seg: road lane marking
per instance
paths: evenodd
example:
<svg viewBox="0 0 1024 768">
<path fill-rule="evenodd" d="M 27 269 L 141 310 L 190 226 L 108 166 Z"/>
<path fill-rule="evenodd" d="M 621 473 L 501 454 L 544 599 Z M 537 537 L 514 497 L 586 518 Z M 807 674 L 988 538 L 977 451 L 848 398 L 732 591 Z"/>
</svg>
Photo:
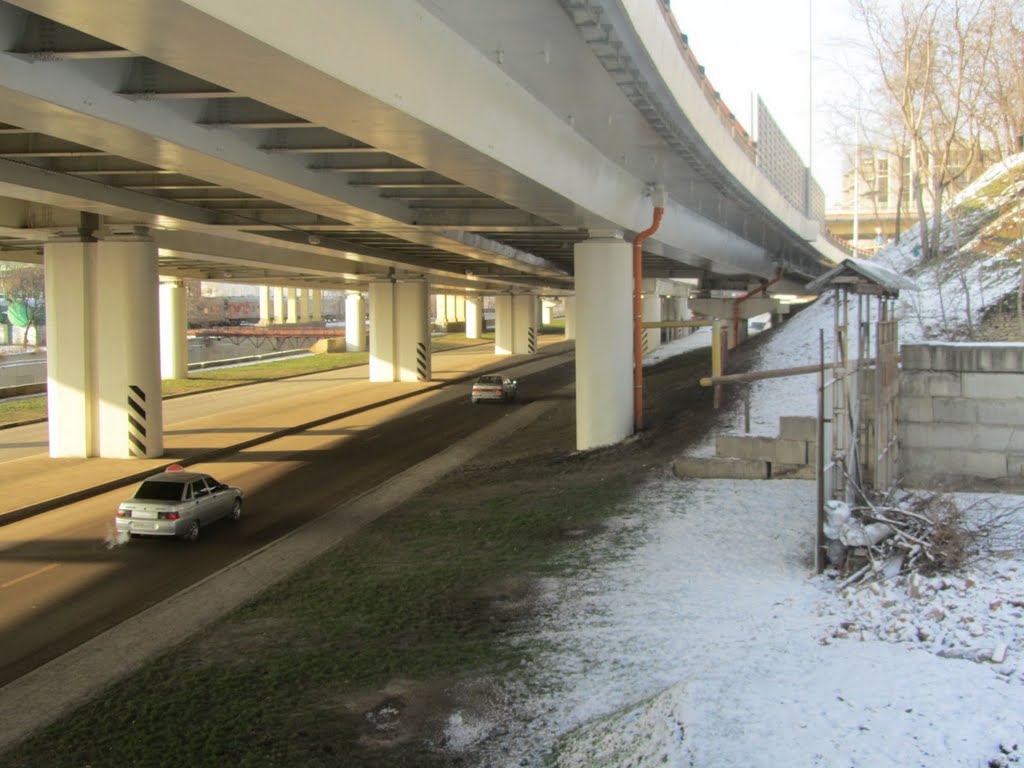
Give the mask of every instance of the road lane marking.
<svg viewBox="0 0 1024 768">
<path fill-rule="evenodd" d="M 0 584 L 0 588 L 6 588 L 12 586 L 36 576 L 59 567 L 60 563 L 52 563 L 16 578 Z"/>
</svg>

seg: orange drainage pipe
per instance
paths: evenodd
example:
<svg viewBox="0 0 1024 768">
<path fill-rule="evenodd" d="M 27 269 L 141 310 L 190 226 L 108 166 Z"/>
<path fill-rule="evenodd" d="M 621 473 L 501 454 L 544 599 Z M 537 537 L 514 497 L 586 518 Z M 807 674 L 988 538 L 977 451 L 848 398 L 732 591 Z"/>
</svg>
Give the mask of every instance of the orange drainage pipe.
<svg viewBox="0 0 1024 768">
<path fill-rule="evenodd" d="M 643 386 L 642 363 L 643 350 L 642 331 L 642 242 L 658 230 L 665 208 L 657 205 L 653 211 L 653 219 L 651 227 L 637 234 L 633 242 L 633 353 L 634 407 L 634 432 L 641 430 L 643 425 Z"/>
<path fill-rule="evenodd" d="M 780 281 L 783 276 L 783 271 L 781 267 L 777 267 L 775 276 L 769 281 L 739 297 L 734 301 L 733 314 L 732 342 L 734 346 L 739 343 L 739 306 L 742 302 L 767 290 L 770 286 Z"/>
</svg>

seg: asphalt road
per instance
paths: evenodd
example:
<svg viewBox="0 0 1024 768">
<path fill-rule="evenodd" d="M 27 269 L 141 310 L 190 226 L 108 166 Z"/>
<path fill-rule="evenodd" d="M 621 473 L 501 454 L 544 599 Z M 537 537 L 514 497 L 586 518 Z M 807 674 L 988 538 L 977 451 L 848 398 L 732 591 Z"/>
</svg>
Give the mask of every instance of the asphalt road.
<svg viewBox="0 0 1024 768">
<path fill-rule="evenodd" d="M 138 539 L 119 544 L 113 534 L 113 510 L 130 492 L 112 492 L 0 528 L 0 687 L 12 680 L 275 539 L 347 499 L 355 497 L 501 417 L 520 404 L 469 404 L 467 384 L 460 384 L 414 399 L 376 408 L 305 432 L 266 443 L 218 461 L 194 466 L 246 491 L 244 514 L 239 524 L 222 523 L 205 530 L 199 542 L 190 545 L 176 540 Z M 545 398 L 572 381 L 574 374 L 571 355 L 561 364 L 520 377 L 520 403 Z"/>
</svg>

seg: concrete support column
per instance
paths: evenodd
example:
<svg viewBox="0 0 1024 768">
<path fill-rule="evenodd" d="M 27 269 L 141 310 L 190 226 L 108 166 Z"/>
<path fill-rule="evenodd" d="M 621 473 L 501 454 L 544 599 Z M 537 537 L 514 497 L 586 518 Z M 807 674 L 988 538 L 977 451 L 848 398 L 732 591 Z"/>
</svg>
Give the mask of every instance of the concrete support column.
<svg viewBox="0 0 1024 768">
<path fill-rule="evenodd" d="M 163 454 L 159 296 L 156 246 L 147 236 L 136 234 L 114 235 L 102 242 L 58 241 L 45 245 L 46 290 L 51 337 L 48 346 L 48 395 L 50 455 L 56 457 L 156 458 Z"/>
<path fill-rule="evenodd" d="M 156 458 L 163 454 L 162 394 L 160 380 L 159 331 L 159 285 L 157 247 L 149 237 L 136 235 L 115 236 L 99 241 L 97 248 L 97 319 L 94 357 L 98 384 L 98 455 L 102 457 L 139 458 Z"/>
<path fill-rule="evenodd" d="M 537 297 L 527 294 L 512 295 L 508 294 L 499 294 L 495 299 L 495 354 L 501 355 L 512 354 L 534 354 L 537 350 L 537 336 L 539 313 Z"/>
<path fill-rule="evenodd" d="M 425 280 L 398 281 L 395 285 L 397 314 L 397 380 L 405 382 L 422 381 L 429 381 L 432 375 L 430 330 L 429 323 L 429 286 Z"/>
<path fill-rule="evenodd" d="M 323 291 L 315 288 L 312 292 L 311 321 L 318 323 L 323 321 Z"/>
<path fill-rule="evenodd" d="M 564 332 L 564 338 L 567 340 L 575 340 L 576 336 L 576 296 L 566 296 L 564 299 L 564 319 L 565 323 Z"/>
<path fill-rule="evenodd" d="M 498 294 L 495 298 L 495 355 L 513 355 L 513 298 L 511 294 Z"/>
<path fill-rule="evenodd" d="M 513 354 L 536 354 L 538 346 L 537 338 L 539 329 L 540 311 L 539 302 L 536 296 L 526 294 L 521 294 L 513 296 Z"/>
<path fill-rule="evenodd" d="M 186 293 L 182 280 L 174 278 L 163 278 L 159 282 L 160 334 L 160 347 L 161 375 L 162 379 L 181 379 L 188 378 L 187 311 Z"/>
<path fill-rule="evenodd" d="M 365 322 L 366 306 L 361 292 L 347 292 L 345 306 L 345 339 L 347 352 L 361 352 L 367 350 L 366 327 Z M 371 380 L 373 380 L 371 371 Z"/>
<path fill-rule="evenodd" d="M 662 307 L 661 298 L 657 293 L 657 280 L 651 279 L 642 281 L 642 321 L 647 322 L 662 322 Z M 661 329 L 646 329 L 642 330 L 644 355 L 650 353 L 660 346 L 661 338 Z"/>
<path fill-rule="evenodd" d="M 541 318 L 541 325 L 543 326 L 552 324 L 553 320 L 553 311 L 557 304 L 556 300 L 548 299 L 543 299 L 541 302 L 542 313 Z"/>
<path fill-rule="evenodd" d="M 387 281 L 370 283 L 368 292 L 369 310 L 369 381 L 374 382 L 391 382 L 396 380 L 397 353 L 396 348 L 396 316 L 397 312 L 394 283 Z M 346 331 L 350 324 L 349 312 L 346 312 Z"/>
<path fill-rule="evenodd" d="M 284 321 L 288 324 L 294 324 L 298 321 L 297 310 L 297 298 L 296 294 L 297 290 L 293 287 L 286 287 L 285 292 L 286 316 Z"/>
<path fill-rule="evenodd" d="M 618 442 L 630 435 L 633 427 L 632 326 L 632 246 L 618 237 L 600 237 L 577 243 L 574 249 L 574 269 L 576 280 L 576 316 L 578 335 L 576 346 L 576 394 L 577 450 L 585 450 Z"/>
<path fill-rule="evenodd" d="M 370 283 L 370 381 L 428 381 L 431 376 L 430 341 L 428 307 L 429 295 L 426 280 Z"/>
<path fill-rule="evenodd" d="M 308 289 L 299 287 L 296 291 L 296 311 L 297 321 L 300 323 L 308 322 L 309 316 L 309 310 Z"/>
<path fill-rule="evenodd" d="M 275 324 L 283 324 L 285 320 L 284 288 L 276 285 L 273 289 L 274 303 L 274 310 L 273 315 Z"/>
<path fill-rule="evenodd" d="M 271 321 L 271 295 L 269 286 L 259 286 L 260 313 L 258 325 L 263 326 L 269 325 Z"/>
<path fill-rule="evenodd" d="M 434 299 L 434 321 L 439 329 L 447 330 L 450 324 L 466 322 L 465 297 L 457 295 L 445 294 L 435 294 Z"/>
<path fill-rule="evenodd" d="M 482 298 L 478 296 L 467 296 L 465 300 L 466 326 L 465 334 L 468 339 L 477 339 L 481 337 L 482 333 Z"/>
<path fill-rule="evenodd" d="M 95 387 L 92 349 L 95 306 L 93 302 L 97 243 L 70 238 L 47 242 L 44 247 L 45 295 L 47 319 L 47 379 L 49 452 L 51 457 L 86 457 L 96 455 L 93 444 Z"/>
</svg>

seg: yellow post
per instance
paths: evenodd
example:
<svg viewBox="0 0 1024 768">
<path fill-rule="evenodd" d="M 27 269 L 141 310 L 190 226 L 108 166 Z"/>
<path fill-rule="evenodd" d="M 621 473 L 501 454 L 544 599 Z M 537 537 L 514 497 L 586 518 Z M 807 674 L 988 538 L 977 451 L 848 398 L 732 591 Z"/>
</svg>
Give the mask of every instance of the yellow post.
<svg viewBox="0 0 1024 768">
<path fill-rule="evenodd" d="M 721 376 L 723 372 L 724 343 L 723 334 L 727 337 L 728 331 L 724 326 L 722 321 L 716 320 L 712 326 L 712 376 Z M 721 397 L 721 385 L 715 384 L 713 394 L 713 403 L 715 409 L 719 408 Z"/>
</svg>

